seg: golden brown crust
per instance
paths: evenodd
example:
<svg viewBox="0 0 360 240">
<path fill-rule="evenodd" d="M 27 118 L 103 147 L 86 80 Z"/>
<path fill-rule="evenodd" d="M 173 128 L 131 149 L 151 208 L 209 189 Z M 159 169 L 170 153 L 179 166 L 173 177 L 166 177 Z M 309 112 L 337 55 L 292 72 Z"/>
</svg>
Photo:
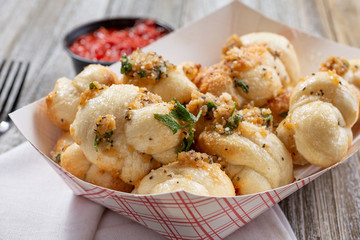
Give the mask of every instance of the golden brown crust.
<svg viewBox="0 0 360 240">
<path fill-rule="evenodd" d="M 278 126 L 281 121 L 286 117 L 289 110 L 289 105 L 291 93 L 291 91 L 287 91 L 285 92 L 280 94 L 274 98 L 269 101 L 268 102 L 265 106 L 266 107 L 270 108 L 271 111 L 273 116 L 274 125 L 275 127 Z"/>
<path fill-rule="evenodd" d="M 229 75 L 227 67 L 225 66 L 221 63 L 219 63 L 207 68 L 201 73 L 196 77 L 195 81 L 201 92 L 206 93 L 208 92 L 218 96 L 220 95 L 227 90 L 228 86 L 232 84 L 232 80 Z"/>
<path fill-rule="evenodd" d="M 268 130 L 273 131 L 272 126 L 272 114 L 270 109 L 266 108 L 259 108 L 248 105 L 239 111 L 236 107 L 236 103 L 232 100 L 230 95 L 226 93 L 222 94 L 219 98 L 209 93 L 204 94 L 199 92 L 193 92 L 192 99 L 187 106 L 187 108 L 192 114 L 197 115 L 201 109 L 202 114 L 196 126 L 196 130 L 195 134 L 196 138 L 203 130 L 212 130 L 217 132 L 220 134 L 228 134 L 232 131 L 240 131 L 241 122 L 244 121 L 260 126 L 264 127 Z M 230 127 L 230 130 L 226 129 Z"/>
<path fill-rule="evenodd" d="M 71 123 L 67 120 L 63 118 L 61 118 L 59 119 L 57 115 L 53 114 L 53 111 L 50 106 L 53 105 L 54 101 L 54 99 L 56 96 L 56 92 L 51 92 L 45 97 L 47 108 L 47 113 L 50 120 L 53 123 L 58 127 L 63 130 L 66 131 L 68 130 Z"/>
<path fill-rule="evenodd" d="M 348 61 L 345 59 L 340 57 L 330 56 L 329 58 L 324 61 L 321 65 L 319 70 L 322 71 L 326 71 L 330 70 L 331 71 L 335 70 L 337 74 L 341 76 L 342 75 L 346 73 L 349 69 L 350 65 Z"/>
<path fill-rule="evenodd" d="M 290 99 L 289 115 L 279 124 L 277 131 L 278 135 L 292 154 L 295 164 L 304 164 L 308 162 L 317 166 L 328 167 L 342 160 L 351 144 L 352 139 L 351 128 L 358 119 L 359 107 L 359 103 L 356 95 L 350 85 L 340 76 L 334 71 L 318 72 L 301 80 L 294 89 Z"/>
<path fill-rule="evenodd" d="M 172 64 L 165 60 L 154 52 L 148 52 L 146 53 L 138 49 L 128 57 L 121 59 L 122 64 L 129 63 L 131 64 L 131 69 L 129 72 L 123 73 L 122 83 L 129 84 L 133 84 L 137 86 L 144 87 L 150 84 L 154 84 L 159 81 L 166 79 L 168 77 L 168 73 L 176 68 L 176 66 Z"/>
<path fill-rule="evenodd" d="M 58 127 L 64 131 L 68 131 L 70 125 L 74 119 L 76 114 L 78 103 L 79 105 L 78 98 L 80 93 L 72 84 L 72 80 L 65 78 L 59 78 L 56 82 L 54 89 L 46 97 L 47 114 L 50 120 Z"/>
<path fill-rule="evenodd" d="M 130 192 L 134 188 L 130 185 L 125 183 L 118 177 L 110 174 L 110 173 L 99 168 L 95 165 L 88 161 L 78 145 L 74 143 L 64 150 L 61 156 L 61 163 L 60 163 L 63 168 L 71 173 L 75 176 L 83 180 L 99 186 L 125 192 Z"/>
<path fill-rule="evenodd" d="M 109 67 L 103 66 L 99 64 L 93 64 L 86 66 L 83 71 L 80 72 L 74 79 L 72 83 L 72 84 L 78 91 L 83 92 L 89 89 L 89 84 L 93 82 L 97 82 L 102 86 L 107 85 L 105 86 L 110 86 L 114 84 L 120 84 L 120 81 L 117 76 Z"/>
<path fill-rule="evenodd" d="M 201 64 L 190 62 L 185 62 L 179 65 L 179 66 L 183 71 L 189 80 L 193 82 L 196 86 L 197 85 L 195 80 L 197 76 L 201 71 L 202 73 L 202 68 Z"/>
<path fill-rule="evenodd" d="M 161 103 L 163 102 L 160 96 L 152 93 L 144 88 L 140 88 L 139 90 L 139 94 L 136 96 L 134 101 L 129 104 L 129 108 L 131 108 L 131 110 L 139 109 L 151 104 L 156 103 Z"/>
<path fill-rule="evenodd" d="M 231 181 L 227 175 L 222 171 L 219 164 L 213 162 L 214 158 L 203 153 L 198 153 L 194 151 L 186 152 L 179 153 L 179 161 L 165 165 L 158 169 L 152 171 L 140 181 L 139 185 L 135 188 L 134 193 L 143 194 L 162 193 L 183 190 L 197 194 L 215 196 L 235 196 L 235 191 Z"/>
<path fill-rule="evenodd" d="M 243 72 L 255 67 L 261 63 L 264 57 L 262 56 L 268 52 L 265 44 L 252 44 L 250 45 L 239 48 L 233 48 L 226 52 L 225 56 L 223 57 L 224 61 L 224 65 L 228 66 L 230 70 L 230 75 L 238 77 L 239 72 Z"/>
<path fill-rule="evenodd" d="M 225 44 L 222 48 L 222 57 L 224 57 L 227 52 L 231 49 L 235 47 L 240 48 L 243 46 L 243 45 L 238 35 L 234 34 L 229 38 L 227 39 Z"/>
</svg>

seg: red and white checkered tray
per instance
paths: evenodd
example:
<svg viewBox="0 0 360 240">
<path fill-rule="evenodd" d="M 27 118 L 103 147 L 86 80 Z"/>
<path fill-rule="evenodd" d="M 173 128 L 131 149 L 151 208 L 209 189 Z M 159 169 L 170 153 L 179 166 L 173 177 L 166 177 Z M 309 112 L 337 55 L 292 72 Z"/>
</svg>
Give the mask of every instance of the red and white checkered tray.
<svg viewBox="0 0 360 240">
<path fill-rule="evenodd" d="M 45 101 L 42 99 L 23 108 L 11 114 L 12 119 L 19 129 L 28 140 L 43 156 L 73 191 L 76 195 L 81 195 L 137 222 L 171 239 L 222 239 L 250 221 L 289 195 L 335 166 L 325 169 L 314 167 L 303 168 L 295 170 L 295 176 L 298 180 L 293 183 L 270 191 L 250 195 L 231 197 L 208 197 L 195 195 L 184 191 L 164 194 L 150 195 L 137 195 L 119 192 L 93 185 L 78 179 L 60 167 L 48 157 L 50 152 L 61 134 L 60 130 L 56 129 L 47 117 Z M 227 38 L 234 33 L 239 35 L 256 31 L 266 31 L 278 33 L 287 37 L 294 45 L 299 57 L 303 76 L 317 70 L 321 62 L 331 55 L 353 58 L 360 56 L 360 50 L 335 43 L 327 40 L 316 38 L 271 20 L 238 2 L 234 1 L 221 9 L 194 23 L 169 35 L 149 46 L 146 50 L 154 50 L 165 58 L 176 64 L 185 61 L 198 62 L 206 66 L 219 61 L 222 46 Z M 353 128 L 354 141 L 347 155 L 344 160 L 356 152 L 360 147 L 359 125 Z M 120 65 L 116 64 L 111 68 L 118 73 Z M 54 83 L 58 76 L 54 76 Z"/>
</svg>

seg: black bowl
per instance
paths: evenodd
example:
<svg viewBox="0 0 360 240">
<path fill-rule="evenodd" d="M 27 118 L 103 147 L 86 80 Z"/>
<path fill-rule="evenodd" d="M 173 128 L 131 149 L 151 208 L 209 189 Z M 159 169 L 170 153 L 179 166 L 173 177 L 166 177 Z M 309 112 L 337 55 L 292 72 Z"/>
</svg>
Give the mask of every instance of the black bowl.
<svg viewBox="0 0 360 240">
<path fill-rule="evenodd" d="M 82 71 L 84 67 L 90 64 L 99 64 L 108 66 L 116 62 L 108 62 L 92 60 L 87 59 L 73 53 L 69 48 L 73 42 L 79 38 L 80 36 L 85 35 L 94 31 L 102 27 L 115 29 L 119 29 L 119 30 L 127 28 L 133 27 L 137 20 L 149 19 L 147 18 L 132 18 L 113 18 L 105 19 L 88 23 L 77 27 L 68 33 L 64 38 L 63 45 L 65 50 L 71 57 L 76 73 L 78 73 Z M 173 31 L 173 28 L 165 24 L 155 20 L 155 25 L 160 28 L 164 29 L 164 35 L 169 33 Z"/>
</svg>

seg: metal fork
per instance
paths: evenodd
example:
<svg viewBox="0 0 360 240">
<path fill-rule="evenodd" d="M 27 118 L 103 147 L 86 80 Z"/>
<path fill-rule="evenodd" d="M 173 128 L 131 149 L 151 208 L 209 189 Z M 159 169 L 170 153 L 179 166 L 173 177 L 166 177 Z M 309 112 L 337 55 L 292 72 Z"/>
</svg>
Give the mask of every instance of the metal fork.
<svg viewBox="0 0 360 240">
<path fill-rule="evenodd" d="M 8 114 L 16 109 L 24 83 L 31 63 L 25 63 L 12 61 L 10 62 L 3 60 L 0 66 L 0 136 L 9 130 L 12 124 L 12 122 Z"/>
</svg>

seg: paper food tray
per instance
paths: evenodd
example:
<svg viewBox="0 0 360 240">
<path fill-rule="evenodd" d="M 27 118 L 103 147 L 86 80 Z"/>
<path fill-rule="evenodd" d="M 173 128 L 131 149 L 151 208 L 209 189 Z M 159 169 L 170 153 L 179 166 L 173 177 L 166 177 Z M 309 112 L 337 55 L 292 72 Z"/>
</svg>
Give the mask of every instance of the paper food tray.
<svg viewBox="0 0 360 240">
<path fill-rule="evenodd" d="M 22 108 L 11 114 L 11 118 L 22 133 L 35 148 L 42 154 L 44 158 L 63 179 L 76 195 L 81 195 L 137 222 L 171 239 L 222 239 L 238 229 L 292 193 L 296 191 L 338 164 L 326 169 L 312 166 L 295 170 L 295 176 L 298 180 L 288 185 L 269 191 L 250 195 L 231 197 L 208 197 L 195 195 L 184 191 L 163 194 L 149 195 L 137 195 L 119 192 L 93 185 L 78 179 L 60 167 L 49 158 L 49 154 L 62 132 L 53 125 L 47 117 L 45 100 L 43 99 Z M 153 50 L 171 62 L 177 64 L 186 61 L 198 62 L 204 66 L 208 66 L 219 61 L 222 47 L 228 37 L 235 33 L 239 35 L 259 31 L 265 31 L 277 33 L 283 35 L 290 40 L 298 54 L 301 67 L 301 76 L 305 76 L 317 71 L 321 62 L 331 55 L 352 58 L 360 55 L 360 50 L 335 43 L 328 40 L 316 38 L 269 19 L 257 12 L 236 1 L 234 1 L 224 7 L 196 22 L 169 35 L 149 46 L 146 50 Z M 354 136 L 354 141 L 344 160 L 356 152 L 360 146 L 359 128 L 358 124 L 353 128 Z M 120 73 L 120 64 L 116 64 L 111 67 L 116 73 Z M 54 76 L 55 79 L 63 76 Z"/>
</svg>

